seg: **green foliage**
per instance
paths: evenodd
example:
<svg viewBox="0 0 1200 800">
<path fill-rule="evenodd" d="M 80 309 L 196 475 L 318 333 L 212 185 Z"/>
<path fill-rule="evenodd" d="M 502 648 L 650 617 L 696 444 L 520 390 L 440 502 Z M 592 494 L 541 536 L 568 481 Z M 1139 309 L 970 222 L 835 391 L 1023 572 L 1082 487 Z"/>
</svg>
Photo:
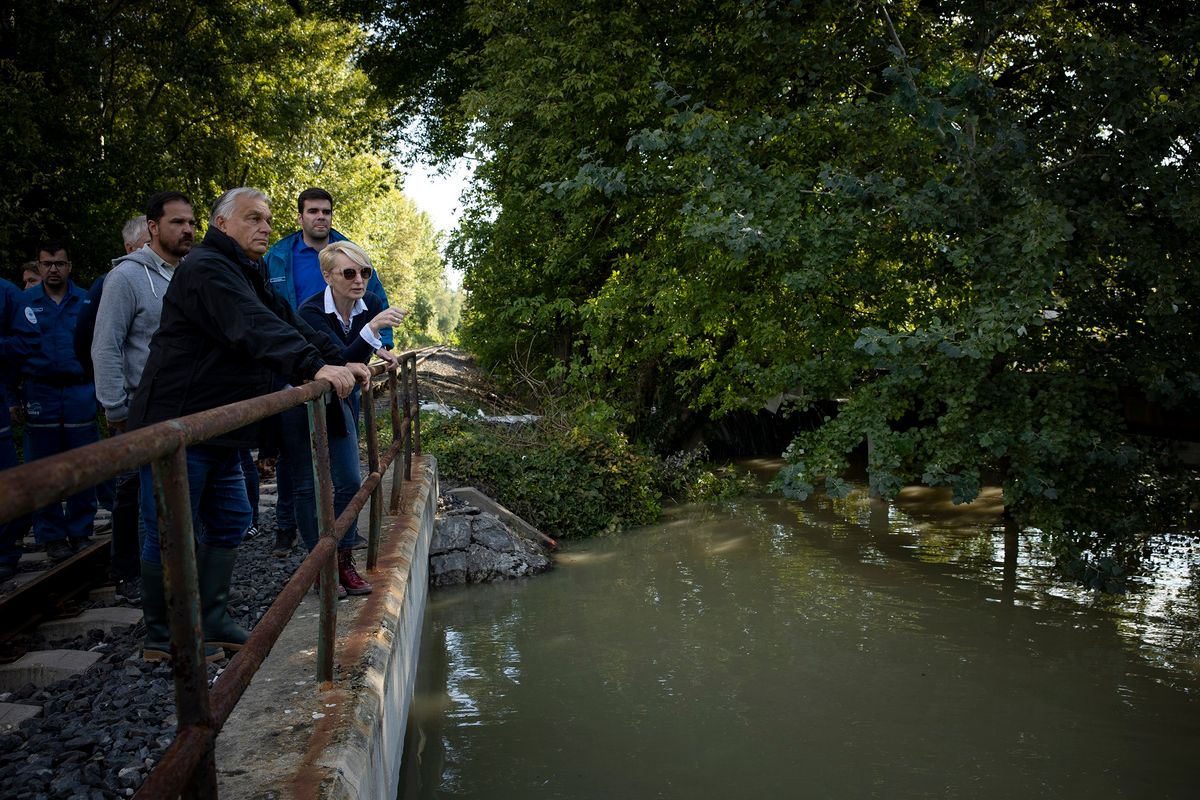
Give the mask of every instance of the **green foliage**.
<svg viewBox="0 0 1200 800">
<path fill-rule="evenodd" d="M 673 503 L 717 501 L 731 499 L 751 491 L 756 485 L 752 477 L 731 467 L 709 462 L 707 449 L 703 447 L 692 450 L 677 452 L 655 462 L 658 494 Z"/>
<path fill-rule="evenodd" d="M 479 47 L 480 35 L 467 21 L 468 0 L 333 0 L 333 4 L 358 15 L 366 22 L 371 33 L 370 41 L 359 62 L 377 87 L 377 95 L 388 107 L 393 124 L 391 135 L 412 155 L 421 149 L 434 161 L 445 162 L 457 156 L 465 145 L 469 120 L 461 113 L 457 100 L 469 89 L 473 72 L 472 52 Z"/>
<path fill-rule="evenodd" d="M 1130 433 L 1122 415 L 1121 392 L 1133 392 L 1180 411 L 1200 406 L 1200 279 L 1193 230 L 1200 213 L 1199 18 L 1185 2 L 1066 4 L 1045 0 L 1006 4 L 969 0 L 937 3 L 609 2 L 535 0 L 520 4 L 468 3 L 470 82 L 452 113 L 471 122 L 480 183 L 451 255 L 467 272 L 463 338 L 487 364 L 519 363 L 577 386 L 601 388 L 641 436 L 668 450 L 690 416 L 756 407 L 783 392 L 799 397 L 796 406 L 837 398 L 840 412 L 791 445 L 781 484 L 788 493 L 843 492 L 847 454 L 869 442 L 871 486 L 888 497 L 909 481 L 951 486 L 958 501 L 974 498 L 986 475 L 1001 475 L 1009 511 L 1056 538 L 1062 567 L 1105 572 L 1135 565 L 1145 533 L 1188 524 L 1197 481 L 1163 444 Z"/>
<path fill-rule="evenodd" d="M 442 338 L 458 323 L 455 302 L 444 282 L 439 243 L 429 221 L 403 194 L 386 145 L 389 135 L 388 107 L 355 60 L 364 54 L 370 37 L 338 4 L 248 0 L 69 2 L 11 5 L 0 28 L 0 113 L 10 153 L 0 165 L 0 177 L 7 188 L 0 230 L 0 255 L 10 266 L 28 259 L 38 239 L 63 236 L 70 242 L 76 281 L 85 286 L 121 251 L 120 228 L 156 190 L 177 189 L 190 194 L 203 221 L 212 200 L 225 188 L 255 185 L 272 197 L 278 235 L 296 229 L 294 199 L 302 189 L 319 184 L 336 196 L 336 225 L 367 248 L 377 262 L 394 302 L 406 307 L 424 303 L 438 308 L 443 315 L 399 332 L 399 344 Z"/>
<path fill-rule="evenodd" d="M 652 460 L 636 452 L 625 438 L 605 426 L 592 424 L 581 415 L 582 424 L 550 419 L 522 426 L 500 426 L 465 417 L 448 418 L 428 414 L 422 417 L 422 450 L 437 457 L 440 471 L 460 482 L 476 486 L 553 538 L 579 537 L 655 521 L 660 509 L 654 485 Z"/>
<path fill-rule="evenodd" d="M 0 121 L 10 149 L 0 166 L 7 212 L 0 223 L 0 256 L 10 265 L 27 259 L 39 238 L 64 236 L 70 242 L 76 279 L 85 285 L 122 251 L 119 231 L 126 219 L 141 212 L 150 193 L 173 188 L 191 195 L 203 220 L 213 199 L 224 189 L 240 185 L 258 186 L 274 199 L 278 221 L 287 229 L 296 192 L 318 181 L 369 204 L 379 185 L 397 181 L 377 155 L 384 138 L 385 108 L 370 99 L 371 85 L 352 61 L 366 39 L 357 26 L 320 13 L 297 16 L 292 4 L 279 0 L 132 0 L 89 2 L 69 0 L 56 3 L 7 3 L 0 31 Z"/>
</svg>

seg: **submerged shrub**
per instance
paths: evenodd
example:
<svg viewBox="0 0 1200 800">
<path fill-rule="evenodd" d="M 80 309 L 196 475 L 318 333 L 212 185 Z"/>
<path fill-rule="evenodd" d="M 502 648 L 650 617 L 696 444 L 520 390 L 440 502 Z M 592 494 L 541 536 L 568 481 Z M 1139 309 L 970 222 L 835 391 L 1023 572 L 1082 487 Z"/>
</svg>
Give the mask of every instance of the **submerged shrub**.
<svg viewBox="0 0 1200 800">
<path fill-rule="evenodd" d="M 437 457 L 441 473 L 457 481 L 474 485 L 552 537 L 578 537 L 654 522 L 660 511 L 653 458 L 637 452 L 624 435 L 602 422 L 580 414 L 577 418 L 545 417 L 536 422 L 517 425 L 500 425 L 473 418 L 422 415 L 422 450 Z"/>
<path fill-rule="evenodd" d="M 663 498 L 677 503 L 724 500 L 746 493 L 754 486 L 753 479 L 729 466 L 713 464 L 709 460 L 706 446 L 691 450 L 679 451 L 655 462 L 655 475 L 658 491 Z"/>
</svg>

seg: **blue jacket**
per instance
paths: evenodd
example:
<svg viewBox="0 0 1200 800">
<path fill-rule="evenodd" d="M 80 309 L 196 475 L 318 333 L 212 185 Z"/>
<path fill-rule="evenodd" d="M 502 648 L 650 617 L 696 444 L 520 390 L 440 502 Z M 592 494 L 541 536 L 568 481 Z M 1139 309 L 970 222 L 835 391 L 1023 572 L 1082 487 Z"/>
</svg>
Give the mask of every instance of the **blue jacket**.
<svg viewBox="0 0 1200 800">
<path fill-rule="evenodd" d="M 302 235 L 302 231 L 296 231 L 275 243 L 264 256 L 268 282 L 273 289 L 281 294 L 294 309 L 298 309 L 307 298 L 296 299 L 293 275 L 293 252 L 296 241 Z M 379 297 L 385 309 L 389 307 L 389 300 L 375 270 L 367 284 L 367 291 Z M 387 329 L 380 337 L 385 347 L 391 349 L 394 343 L 391 329 Z M 330 233 L 330 242 L 344 241 L 348 238 L 331 228 Z"/>
<path fill-rule="evenodd" d="M 28 423 L 77 423 L 94 422 L 96 414 L 94 388 L 75 354 L 74 335 L 79 316 L 84 307 L 85 292 L 68 280 L 67 292 L 60 303 L 56 303 L 47 296 L 41 284 L 23 292 L 21 307 L 13 322 L 16 339 L 16 358 L 20 361 L 26 414 Z"/>
<path fill-rule="evenodd" d="M 9 409 L 16 397 L 18 349 L 15 342 L 14 326 L 16 316 L 23 312 L 22 291 L 7 280 L 0 279 L 0 436 L 6 436 L 11 434 Z"/>
</svg>

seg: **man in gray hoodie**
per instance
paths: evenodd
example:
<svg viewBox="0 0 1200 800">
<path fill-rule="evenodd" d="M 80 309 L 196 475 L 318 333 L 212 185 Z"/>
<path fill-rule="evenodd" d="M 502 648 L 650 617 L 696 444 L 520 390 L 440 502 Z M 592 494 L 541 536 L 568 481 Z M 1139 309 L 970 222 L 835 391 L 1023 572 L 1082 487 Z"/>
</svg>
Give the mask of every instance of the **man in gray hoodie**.
<svg viewBox="0 0 1200 800">
<path fill-rule="evenodd" d="M 95 373 L 96 396 L 104 411 L 110 430 L 115 434 L 125 430 L 129 403 L 139 383 L 149 351 L 150 341 L 159 326 L 163 297 L 179 262 L 191 250 L 196 227 L 191 201 L 180 192 L 158 192 L 149 199 L 145 213 L 150 242 L 114 261 L 112 270 L 107 274 L 97 312 L 91 352 Z M 139 484 L 138 472 L 118 476 L 112 547 L 112 573 L 120 582 L 132 581 L 140 572 L 137 516 Z M 128 525 L 117 526 L 117 509 L 131 508 L 134 516 L 131 535 Z"/>
</svg>

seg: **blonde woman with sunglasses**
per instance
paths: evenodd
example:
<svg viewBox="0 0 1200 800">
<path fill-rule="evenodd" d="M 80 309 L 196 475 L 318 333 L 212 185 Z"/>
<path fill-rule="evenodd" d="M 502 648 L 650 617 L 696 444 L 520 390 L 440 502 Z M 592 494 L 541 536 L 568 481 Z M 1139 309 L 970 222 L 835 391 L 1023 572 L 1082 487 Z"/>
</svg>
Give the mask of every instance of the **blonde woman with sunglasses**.
<svg viewBox="0 0 1200 800">
<path fill-rule="evenodd" d="M 393 365 L 396 361 L 380 340 L 381 331 L 400 323 L 407 312 L 398 308 L 384 308 L 381 299 L 365 290 L 374 270 L 369 258 L 361 248 L 349 241 L 337 241 L 320 250 L 319 261 L 326 288 L 305 300 L 299 308 L 300 316 L 316 330 L 325 334 L 342 349 L 347 362 L 367 363 L 374 353 Z M 330 460 L 334 489 L 335 517 L 341 513 L 356 493 L 361 482 L 357 435 L 357 425 L 360 408 L 360 394 L 356 389 L 344 400 L 333 399 L 326 408 L 329 433 Z M 288 472 L 292 476 L 297 527 L 307 550 L 315 547 L 318 537 L 315 492 L 307 432 L 307 422 L 301 408 L 285 412 L 283 423 L 285 457 L 296 467 Z M 371 593 L 371 586 L 357 571 L 352 558 L 353 547 L 357 537 L 357 526 L 352 524 L 338 544 L 339 594 L 361 595 Z"/>
</svg>

